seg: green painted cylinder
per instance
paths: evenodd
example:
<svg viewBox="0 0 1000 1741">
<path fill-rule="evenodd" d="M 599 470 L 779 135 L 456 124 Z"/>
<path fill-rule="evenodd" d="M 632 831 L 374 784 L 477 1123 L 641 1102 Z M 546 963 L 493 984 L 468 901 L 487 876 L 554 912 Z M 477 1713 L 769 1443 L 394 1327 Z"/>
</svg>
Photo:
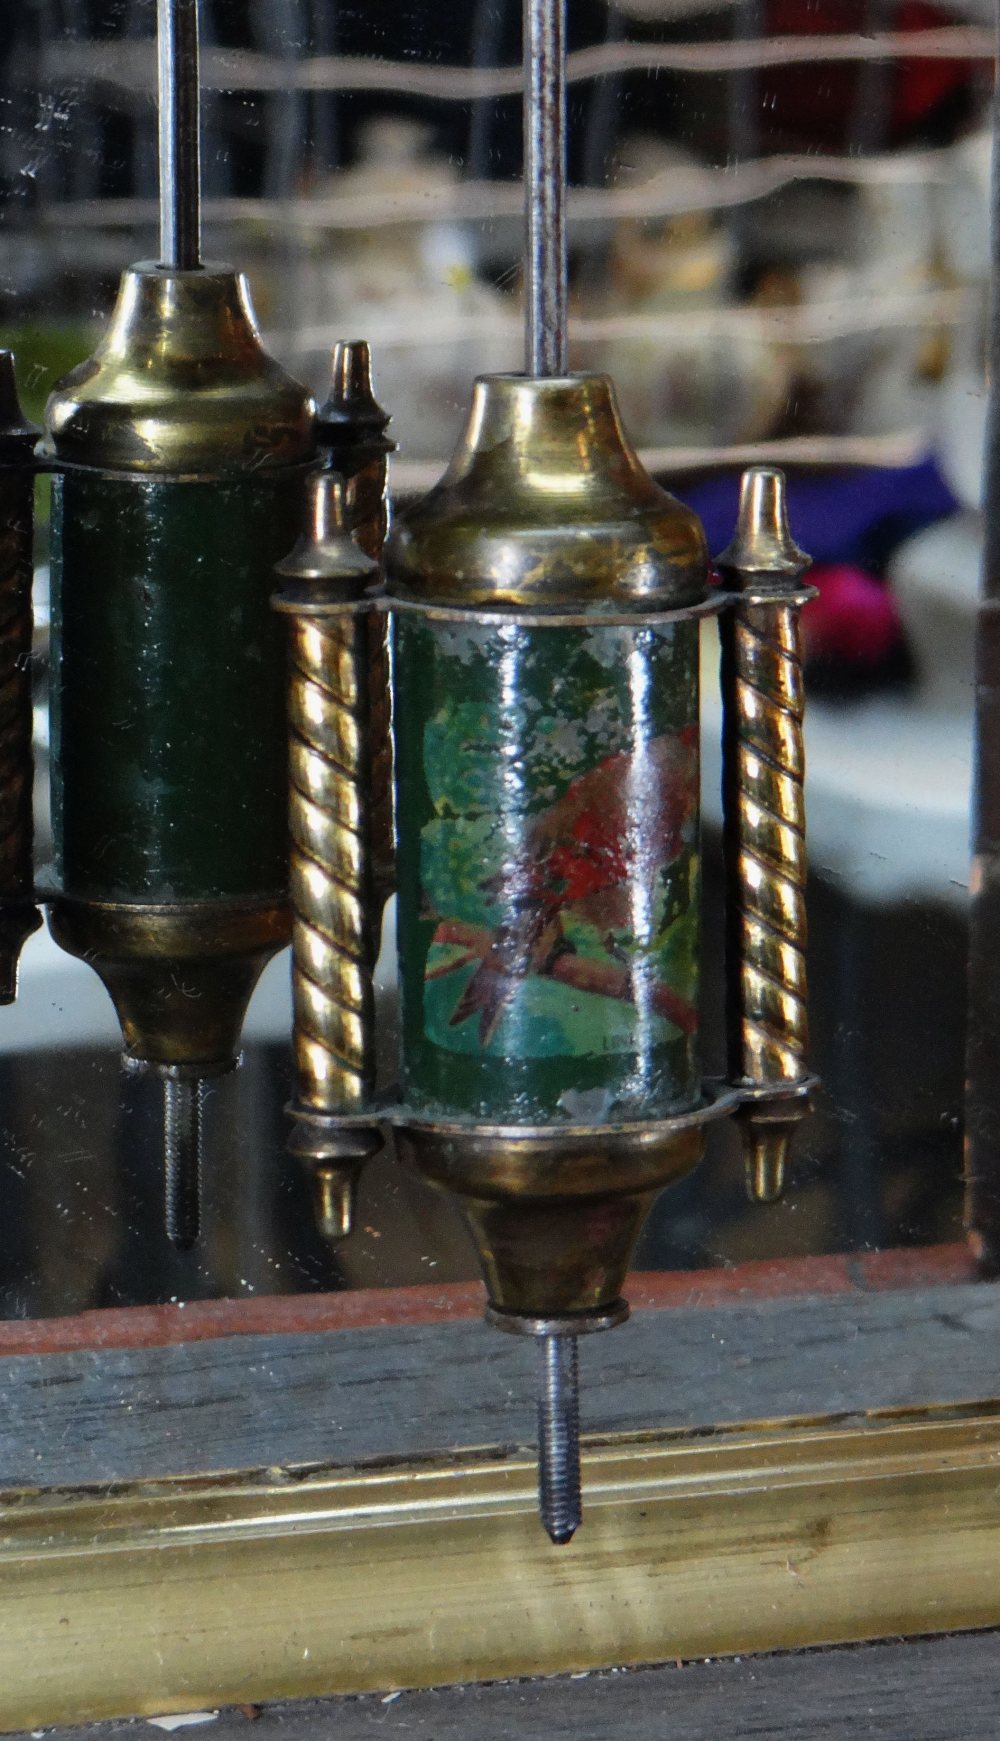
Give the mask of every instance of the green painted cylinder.
<svg viewBox="0 0 1000 1741">
<path fill-rule="evenodd" d="M 52 559 L 51 781 L 56 884 L 48 921 L 58 944 L 92 964 L 115 1001 L 128 1059 L 160 1068 L 215 1073 L 235 1064 L 246 1005 L 265 962 L 289 939 L 284 635 L 270 607 L 275 563 L 287 554 L 301 529 L 307 474 L 315 456 L 315 410 L 309 393 L 263 351 L 243 278 L 223 266 L 179 271 L 153 263 L 126 271 L 106 334 L 92 357 L 58 383 L 46 408 L 47 449 L 55 463 Z"/>
<path fill-rule="evenodd" d="M 420 1117 L 530 1125 L 655 1120 L 697 1103 L 700 1091 L 697 1027 L 699 924 L 697 621 L 546 626 L 443 618 L 408 610 L 395 623 L 400 961 L 405 1099 Z"/>
<path fill-rule="evenodd" d="M 56 875 L 62 895 L 87 901 L 168 903 L 189 901 L 285 899 L 287 880 L 287 773 L 284 636 L 270 606 L 274 565 L 294 543 L 302 520 L 302 471 L 297 467 L 242 478 L 207 481 L 91 475 L 73 470 L 54 481 L 52 583 L 52 801 Z"/>
</svg>

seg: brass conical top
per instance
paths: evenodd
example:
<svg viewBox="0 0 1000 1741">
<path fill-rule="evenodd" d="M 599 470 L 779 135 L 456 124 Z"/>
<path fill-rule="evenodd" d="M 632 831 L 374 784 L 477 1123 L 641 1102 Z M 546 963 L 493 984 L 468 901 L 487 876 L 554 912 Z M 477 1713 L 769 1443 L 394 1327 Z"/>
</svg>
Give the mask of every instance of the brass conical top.
<svg viewBox="0 0 1000 1741">
<path fill-rule="evenodd" d="M 724 574 L 739 579 L 795 582 L 805 571 L 812 560 L 795 544 L 788 523 L 786 479 L 784 473 L 776 467 L 758 466 L 747 469 L 742 475 L 738 518 L 734 538 L 716 560 L 716 567 Z"/>
<path fill-rule="evenodd" d="M 598 374 L 536 379 L 520 375 L 491 375 L 476 380 L 468 422 L 448 468 L 435 489 L 397 523 L 386 550 L 389 594 L 447 606 L 557 610 L 670 610 L 702 601 L 708 561 L 703 530 L 693 513 L 653 482 L 624 432 L 611 380 Z"/>
<path fill-rule="evenodd" d="M 123 273 L 115 309 L 95 354 L 56 383 L 46 409 L 47 447 L 60 461 L 147 475 L 242 476 L 308 462 L 314 455 L 315 406 L 309 392 L 264 351 L 245 278 L 227 267 L 209 265 L 189 272 L 142 262 Z"/>
</svg>

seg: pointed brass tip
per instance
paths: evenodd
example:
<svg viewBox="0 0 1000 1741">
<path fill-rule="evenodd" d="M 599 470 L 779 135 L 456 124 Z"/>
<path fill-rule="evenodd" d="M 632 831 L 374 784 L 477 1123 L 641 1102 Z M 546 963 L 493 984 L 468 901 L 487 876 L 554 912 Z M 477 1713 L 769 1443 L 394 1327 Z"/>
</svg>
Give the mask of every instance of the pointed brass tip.
<svg viewBox="0 0 1000 1741">
<path fill-rule="evenodd" d="M 809 566 L 810 559 L 795 543 L 789 527 L 786 477 L 780 469 L 770 466 L 755 466 L 746 470 L 741 477 L 739 509 L 735 537 L 715 561 L 721 572 L 743 577 L 791 580 L 798 578 Z"/>
<path fill-rule="evenodd" d="M 27 419 L 21 405 L 17 384 L 14 353 L 8 349 L 0 349 L 0 448 L 9 443 L 33 447 L 42 432 Z"/>
<path fill-rule="evenodd" d="M 772 1203 L 780 1200 L 784 1193 L 792 1134 L 791 1130 L 772 1127 L 755 1128 L 751 1125 L 744 1134 L 744 1153 L 748 1199 L 757 1203 Z"/>
<path fill-rule="evenodd" d="M 365 340 L 337 341 L 331 352 L 331 384 L 329 397 L 319 411 L 320 439 L 335 444 L 349 435 L 352 440 L 376 439 L 382 436 L 391 418 L 375 398 L 372 380 L 370 347 Z"/>
<path fill-rule="evenodd" d="M 737 1116 L 743 1139 L 747 1191 L 751 1202 L 773 1203 L 783 1196 L 792 1143 L 799 1125 L 810 1111 L 809 1085 L 804 1081 L 800 1087 L 771 1100 L 765 1096 L 745 1104 Z"/>
<path fill-rule="evenodd" d="M 373 398 L 370 348 L 366 340 L 337 341 L 331 351 L 331 398 L 341 404 L 350 400 L 363 402 Z"/>
<path fill-rule="evenodd" d="M 335 1166 L 321 1165 L 315 1169 L 313 1176 L 313 1199 L 316 1224 L 321 1236 L 333 1245 L 348 1238 L 353 1230 L 357 1189 L 357 1169 L 346 1170 Z"/>
<path fill-rule="evenodd" d="M 334 1244 L 344 1240 L 352 1231 L 359 1174 L 365 1162 L 383 1147 L 383 1133 L 378 1125 L 344 1125 L 336 1115 L 321 1113 L 296 1099 L 288 1108 L 293 1120 L 288 1146 L 289 1153 L 306 1166 L 311 1183 L 316 1224 L 322 1236 Z"/>
</svg>

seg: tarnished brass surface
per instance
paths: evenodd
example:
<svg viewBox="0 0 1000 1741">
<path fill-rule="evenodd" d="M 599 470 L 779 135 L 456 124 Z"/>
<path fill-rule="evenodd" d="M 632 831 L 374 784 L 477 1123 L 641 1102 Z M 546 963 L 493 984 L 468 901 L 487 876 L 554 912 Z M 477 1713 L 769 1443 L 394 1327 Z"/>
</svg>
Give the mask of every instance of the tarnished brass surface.
<svg viewBox="0 0 1000 1741">
<path fill-rule="evenodd" d="M 755 1199 L 769 1201 L 781 1195 L 791 1138 L 808 1109 L 806 944 L 807 940 L 803 714 L 804 698 L 798 612 L 805 594 L 795 588 L 809 561 L 795 545 L 788 531 L 784 476 L 771 468 L 755 468 L 743 475 L 737 536 L 716 564 L 744 595 L 720 621 L 725 709 L 724 775 L 730 945 L 728 963 L 732 1074 L 750 1092 L 740 1115 L 746 1142 L 748 1188 Z"/>
<path fill-rule="evenodd" d="M 426 1463 L 356 1471 L 301 1470 L 169 1479 L 121 1487 L 7 1493 L 0 1504 L 0 1728 L 10 1730 L 313 1696 L 577 1672 L 598 1668 L 995 1626 L 1000 1616 L 996 1571 L 1000 1542 L 996 1495 L 1000 1424 L 995 1411 L 971 1409 L 836 1422 L 794 1421 L 583 1442 L 587 1527 L 556 1556 L 537 1527 L 534 1462 L 525 1456 L 460 1452 Z"/>
<path fill-rule="evenodd" d="M 19 959 L 24 942 L 39 926 L 42 919 L 33 899 L 32 732 L 32 694 L 31 690 L 34 452 L 40 431 L 26 421 L 19 401 L 12 353 L 0 350 L 0 1005 L 15 1001 Z"/>
<path fill-rule="evenodd" d="M 622 427 L 611 381 L 600 375 L 542 379 L 502 374 L 477 380 L 468 425 L 448 469 L 438 486 L 394 528 L 387 545 L 386 562 L 390 594 L 429 602 L 554 609 L 588 605 L 664 609 L 697 602 L 704 592 L 708 560 L 698 518 L 654 483 L 643 468 Z"/>
<path fill-rule="evenodd" d="M 340 477 L 325 472 L 311 481 L 311 527 L 275 574 L 285 584 L 273 603 L 289 619 L 290 883 L 293 914 L 293 1033 L 296 1073 L 291 1150 L 314 1169 L 317 1221 L 328 1238 L 340 1238 L 350 1231 L 353 1196 L 360 1163 L 382 1145 L 378 1128 L 343 1127 L 341 1119 L 371 1105 L 375 1083 L 374 923 L 372 914 L 366 614 L 342 609 L 360 598 L 378 569 L 345 530 L 345 492 Z"/>
<path fill-rule="evenodd" d="M 262 348 L 244 276 L 219 265 L 185 272 L 145 262 L 123 273 L 116 306 L 105 336 L 92 357 L 64 377 L 51 396 L 46 411 L 47 448 L 59 461 L 139 474 L 230 475 L 302 463 L 312 456 L 314 405 L 306 389 L 285 372 Z"/>
<path fill-rule="evenodd" d="M 704 1154 L 704 1130 L 696 1121 L 677 1130 L 604 1131 L 486 1134 L 412 1125 L 396 1131 L 400 1157 L 436 1185 L 456 1194 L 476 1241 L 491 1306 L 499 1311 L 537 1318 L 603 1311 L 619 1301 L 636 1239 L 656 1193 L 690 1172 Z"/>
<path fill-rule="evenodd" d="M 388 457 L 396 445 L 386 433 L 390 418 L 376 400 L 372 386 L 370 349 L 365 341 L 343 341 L 334 345 L 331 362 L 331 392 L 318 414 L 317 435 L 320 446 L 328 452 L 330 465 L 344 480 L 344 524 L 366 556 L 381 565 L 389 522 Z M 370 773 L 373 918 L 377 921 L 395 885 L 394 796 L 391 684 L 387 618 L 382 613 L 371 613 L 366 626 L 368 669 L 368 734 Z"/>
<path fill-rule="evenodd" d="M 239 905 L 230 901 L 160 905 L 134 905 L 73 901 L 59 896 L 48 907 L 49 926 L 55 940 L 64 950 L 90 963 L 108 989 L 122 1028 L 126 1059 L 159 1065 L 196 1067 L 200 1075 L 231 1068 L 238 1055 L 240 1034 L 248 1001 L 266 962 L 290 940 L 290 917 L 283 900 Z"/>
</svg>

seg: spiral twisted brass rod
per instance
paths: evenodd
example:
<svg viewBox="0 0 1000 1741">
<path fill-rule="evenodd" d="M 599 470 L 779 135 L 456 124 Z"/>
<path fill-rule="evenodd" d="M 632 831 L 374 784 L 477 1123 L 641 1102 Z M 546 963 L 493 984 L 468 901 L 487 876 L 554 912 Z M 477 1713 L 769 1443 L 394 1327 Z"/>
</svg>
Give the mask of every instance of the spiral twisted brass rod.
<svg viewBox="0 0 1000 1741">
<path fill-rule="evenodd" d="M 803 715 L 804 697 L 798 610 L 810 593 L 799 584 L 809 559 L 795 546 L 788 528 L 784 476 L 763 466 L 744 473 L 736 537 L 717 562 L 721 572 L 735 583 L 736 598 L 720 624 L 725 715 L 723 768 L 727 881 L 727 958 L 731 1077 L 745 1094 L 740 1119 L 744 1130 L 749 1191 L 759 1201 L 781 1195 L 792 1136 L 807 1111 L 811 1078 L 808 1066 L 806 863 Z"/>
<path fill-rule="evenodd" d="M 319 416 L 319 439 L 329 455 L 329 464 L 344 480 L 344 526 L 366 556 L 380 565 L 389 523 L 388 458 L 395 445 L 385 432 L 390 419 L 373 395 L 369 346 L 363 341 L 343 341 L 334 346 L 331 363 L 331 393 Z M 368 724 L 370 783 L 371 890 L 376 931 L 380 923 L 383 907 L 395 888 L 394 779 L 388 618 L 382 613 L 372 613 L 367 622 Z"/>
<path fill-rule="evenodd" d="M 394 765 L 388 616 L 374 611 L 366 621 L 366 645 L 368 680 L 368 738 L 370 753 L 370 817 L 373 903 L 378 919 L 395 887 Z M 345 483 L 345 524 L 364 554 L 380 564 L 388 527 L 387 452 L 376 455 Z"/>
<path fill-rule="evenodd" d="M 808 1019 L 806 996 L 806 866 L 802 671 L 797 616 L 793 608 L 749 604 L 734 610 L 735 709 L 738 722 L 736 784 L 739 841 L 738 902 L 740 989 L 741 1075 L 753 1084 L 796 1083 L 807 1075 Z"/>
<path fill-rule="evenodd" d="M 290 762 L 290 876 L 293 917 L 293 993 L 299 1099 L 319 1113 L 352 1113 L 363 1109 L 374 1089 L 374 1005 L 369 907 L 370 857 L 365 818 L 367 695 L 364 619 L 310 620 L 303 617 L 292 624 L 289 688 Z"/>
<path fill-rule="evenodd" d="M 285 585 L 273 602 L 290 620 L 288 707 L 290 758 L 290 893 L 293 917 L 292 984 L 296 1084 L 290 1149 L 312 1169 L 319 1227 L 332 1240 L 350 1232 L 357 1175 L 363 1160 L 382 1145 L 378 1125 L 365 1122 L 375 1088 L 374 926 L 372 921 L 369 780 L 367 607 L 361 596 L 378 569 L 346 532 L 343 480 L 326 472 L 312 480 L 312 527 L 276 572 Z"/>
</svg>

